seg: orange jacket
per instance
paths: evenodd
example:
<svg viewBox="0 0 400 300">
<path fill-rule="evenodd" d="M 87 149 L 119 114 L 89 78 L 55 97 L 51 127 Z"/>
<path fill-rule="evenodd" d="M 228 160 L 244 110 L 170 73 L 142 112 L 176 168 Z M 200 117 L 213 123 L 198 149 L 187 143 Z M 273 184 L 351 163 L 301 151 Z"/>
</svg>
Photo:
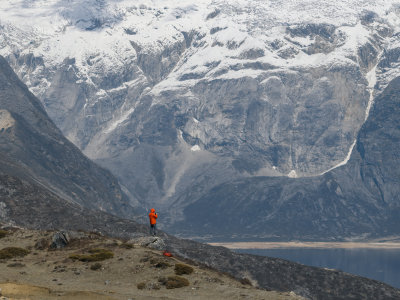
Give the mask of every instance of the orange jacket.
<svg viewBox="0 0 400 300">
<path fill-rule="evenodd" d="M 150 224 L 152 225 L 156 224 L 156 220 L 158 216 L 157 215 L 155 212 L 155 210 L 156 209 L 152 208 L 150 214 L 149 212 L 149 216 Z"/>
</svg>

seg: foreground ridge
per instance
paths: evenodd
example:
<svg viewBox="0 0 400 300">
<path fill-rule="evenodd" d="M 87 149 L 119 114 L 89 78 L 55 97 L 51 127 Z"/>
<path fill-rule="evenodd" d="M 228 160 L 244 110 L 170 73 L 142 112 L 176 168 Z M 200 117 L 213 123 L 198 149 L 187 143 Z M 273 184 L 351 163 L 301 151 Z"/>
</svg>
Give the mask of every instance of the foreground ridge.
<svg viewBox="0 0 400 300">
<path fill-rule="evenodd" d="M 148 299 L 232 299 L 238 296 L 249 299 L 294 300 L 304 299 L 294 293 L 270 291 L 255 288 L 248 279 L 240 281 L 228 275 L 198 264 L 191 264 L 176 257 L 165 257 L 160 250 L 144 246 L 149 238 L 138 238 L 129 240 L 106 237 L 98 233 L 76 232 L 63 232 L 68 238 L 68 243 L 59 248 L 51 245 L 57 235 L 54 231 L 42 231 L 12 228 L 7 228 L 7 235 L 0 240 L 0 258 L 3 248 L 12 246 L 28 249 L 30 253 L 23 257 L 18 257 L 11 259 L 0 259 L 0 288 L 5 299 L 21 299 L 26 297 L 45 300 L 50 299 L 127 299 L 131 298 Z M 111 257 L 105 259 L 80 261 L 73 258 L 86 253 L 98 252 L 102 249 L 107 253 L 112 253 Z M 173 284 L 172 279 L 179 280 L 189 285 Z"/>
</svg>

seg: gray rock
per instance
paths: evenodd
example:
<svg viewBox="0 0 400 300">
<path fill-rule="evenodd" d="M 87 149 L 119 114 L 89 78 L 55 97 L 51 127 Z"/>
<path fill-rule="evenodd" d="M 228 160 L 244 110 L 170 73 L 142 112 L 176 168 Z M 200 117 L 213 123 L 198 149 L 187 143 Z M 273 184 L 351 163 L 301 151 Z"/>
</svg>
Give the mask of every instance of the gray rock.
<svg viewBox="0 0 400 300">
<path fill-rule="evenodd" d="M 157 250 L 165 250 L 166 248 L 166 246 L 165 242 L 162 238 L 158 237 L 146 236 L 148 237 L 142 237 L 130 240 L 129 243 L 138 244 L 141 246 L 146 247 L 148 247 Z"/>
<path fill-rule="evenodd" d="M 70 236 L 69 236 L 68 232 L 64 231 L 58 231 L 60 232 L 56 232 L 52 237 L 52 243 L 50 244 L 50 248 L 53 249 L 60 249 L 65 247 L 69 244 L 70 240 Z"/>
</svg>

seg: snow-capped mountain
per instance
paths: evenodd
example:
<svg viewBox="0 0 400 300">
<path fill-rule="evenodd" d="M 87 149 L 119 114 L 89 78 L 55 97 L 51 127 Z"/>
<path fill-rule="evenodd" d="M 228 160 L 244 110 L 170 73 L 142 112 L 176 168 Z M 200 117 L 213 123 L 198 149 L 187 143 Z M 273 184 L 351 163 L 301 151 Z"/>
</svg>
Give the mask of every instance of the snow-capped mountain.
<svg viewBox="0 0 400 300">
<path fill-rule="evenodd" d="M 207 197 L 214 187 L 240 180 L 264 176 L 275 179 L 318 177 L 346 164 L 353 152 L 360 129 L 368 118 L 374 100 L 400 72 L 400 6 L 396 0 L 286 1 L 194 1 L 62 0 L 14 0 L 0 2 L 0 52 L 37 97 L 41 99 L 48 113 L 66 136 L 90 157 L 116 174 L 132 202 L 140 206 L 155 205 L 163 209 L 170 218 L 170 223 L 185 219 L 184 208 Z M 223 194 L 226 199 L 231 198 L 233 190 Z"/>
</svg>

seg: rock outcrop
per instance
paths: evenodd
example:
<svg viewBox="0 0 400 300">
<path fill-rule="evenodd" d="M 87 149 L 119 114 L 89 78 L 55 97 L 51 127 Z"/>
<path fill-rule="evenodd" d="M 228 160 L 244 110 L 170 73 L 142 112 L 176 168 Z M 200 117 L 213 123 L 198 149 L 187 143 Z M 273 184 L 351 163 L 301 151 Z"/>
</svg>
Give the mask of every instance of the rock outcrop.
<svg viewBox="0 0 400 300">
<path fill-rule="evenodd" d="M 60 249 L 65 247 L 69 244 L 70 240 L 70 238 L 68 232 L 60 231 L 58 232 L 57 232 L 53 235 L 51 245 L 50 243 L 50 248 L 53 249 Z"/>
<path fill-rule="evenodd" d="M 187 207 L 184 212 L 191 220 L 189 225 L 183 222 L 175 227 L 174 233 L 195 232 L 214 240 L 234 239 L 238 237 L 249 240 L 266 239 L 274 240 L 291 238 L 296 239 L 326 240 L 333 239 L 340 240 L 349 237 L 361 239 L 399 234 L 400 176 L 398 165 L 398 144 L 400 132 L 400 124 L 398 119 L 400 98 L 400 78 L 395 78 L 376 99 L 368 119 L 360 131 L 352 154 L 347 164 L 317 177 L 295 179 L 275 177 L 267 177 L 249 178 L 228 183 L 215 187 L 197 201 Z M 238 235 L 231 235 L 232 231 Z"/>
</svg>

